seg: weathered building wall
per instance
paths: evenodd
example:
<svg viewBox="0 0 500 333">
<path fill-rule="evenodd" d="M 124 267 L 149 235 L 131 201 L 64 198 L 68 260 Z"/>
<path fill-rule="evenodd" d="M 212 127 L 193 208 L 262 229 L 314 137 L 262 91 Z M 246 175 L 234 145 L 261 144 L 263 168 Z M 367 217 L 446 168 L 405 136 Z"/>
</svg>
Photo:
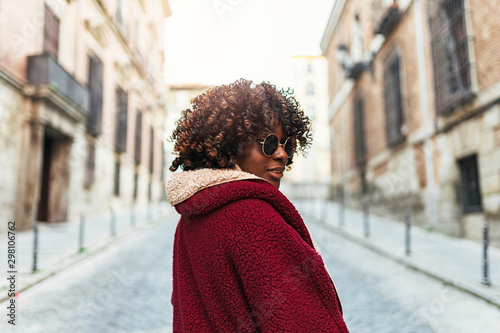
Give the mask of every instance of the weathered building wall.
<svg viewBox="0 0 500 333">
<path fill-rule="evenodd" d="M 329 62 L 330 122 L 332 133 L 332 159 L 332 186 L 343 188 L 349 205 L 360 207 L 362 201 L 369 201 L 372 212 L 402 220 L 406 210 L 412 211 L 414 223 L 453 235 L 479 240 L 482 236 L 482 224 L 489 221 L 491 239 L 500 241 L 500 166 L 499 131 L 500 71 L 498 53 L 500 43 L 491 36 L 500 27 L 497 19 L 499 10 L 494 1 L 464 0 L 463 12 L 465 37 L 464 42 L 468 50 L 471 93 L 442 113 L 438 107 L 436 91 L 442 89 L 443 81 L 437 81 L 436 72 L 443 66 L 434 55 L 433 33 L 442 36 L 443 32 L 433 32 L 431 16 L 435 14 L 437 2 L 419 1 L 401 1 L 391 2 L 374 0 L 369 7 L 365 1 L 341 0 L 336 3 L 322 41 L 322 49 Z M 389 143 L 388 134 L 390 127 L 387 110 L 386 67 L 396 54 L 399 58 L 399 75 L 402 123 L 401 130 L 402 139 L 396 144 Z M 338 56 L 339 45 L 348 51 L 351 63 L 354 56 L 352 46 L 362 45 L 371 60 L 361 73 L 354 76 L 342 66 L 344 58 Z M 357 160 L 355 149 L 359 150 L 360 134 L 352 124 L 355 120 L 355 103 L 361 97 L 365 104 L 363 132 L 366 142 L 365 161 Z M 466 161 L 477 159 L 478 197 L 469 198 L 471 192 L 466 190 L 467 186 L 475 186 L 464 173 Z M 399 15 L 391 29 L 374 32 L 380 25 L 382 14 L 389 14 L 391 5 Z M 468 208 L 466 200 L 480 200 L 480 206 Z M 359 31 L 363 31 L 361 44 L 354 40 Z M 355 16 L 358 20 L 358 29 L 352 23 Z"/>
<path fill-rule="evenodd" d="M 163 198 L 162 168 L 165 109 L 163 75 L 163 20 L 171 14 L 168 1 L 128 1 L 124 2 L 84 0 L 75 1 L 41 0 L 29 2 L 22 6 L 17 3 L 2 3 L 0 14 L 0 39 L 5 42 L 0 45 L 0 116 L 10 123 L 8 130 L 0 134 L 0 144 L 7 147 L 0 152 L 8 180 L 1 192 L 4 220 L 16 218 L 19 229 L 29 229 L 35 221 L 62 222 L 75 218 L 82 214 L 90 214 L 134 204 L 143 204 Z M 33 79 L 33 69 L 28 68 L 28 57 L 35 55 L 43 59 L 58 73 L 47 81 L 39 82 Z M 142 112 L 142 133 L 138 132 L 136 112 Z M 101 82 L 90 81 L 98 75 L 102 69 Z M 37 64 L 36 72 L 48 71 Z M 98 120 L 91 124 L 91 116 Z M 138 146 L 141 150 L 140 154 L 135 154 Z M 95 99 L 100 93 L 103 100 Z M 123 136 L 123 148 L 119 139 Z M 154 133 L 151 141 L 151 127 Z"/>
</svg>

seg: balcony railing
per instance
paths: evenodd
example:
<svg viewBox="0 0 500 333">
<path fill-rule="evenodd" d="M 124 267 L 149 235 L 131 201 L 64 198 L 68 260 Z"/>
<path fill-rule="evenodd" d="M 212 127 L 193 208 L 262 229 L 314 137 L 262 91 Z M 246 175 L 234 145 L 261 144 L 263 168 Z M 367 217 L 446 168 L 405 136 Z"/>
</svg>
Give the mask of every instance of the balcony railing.
<svg viewBox="0 0 500 333">
<path fill-rule="evenodd" d="M 42 85 L 46 85 L 53 92 L 68 100 L 77 106 L 83 113 L 88 114 L 89 112 L 89 93 L 88 88 L 80 83 L 59 64 L 54 58 L 47 54 L 42 54 L 28 57 L 27 78 L 31 84 Z"/>
<path fill-rule="evenodd" d="M 401 13 L 397 5 L 387 8 L 380 20 L 374 32 L 376 34 L 381 34 L 387 37 L 394 29 L 399 21 L 401 17 Z"/>
<path fill-rule="evenodd" d="M 361 61 L 353 64 L 352 68 L 349 69 L 347 77 L 354 79 L 352 80 L 357 80 L 361 75 L 363 72 L 370 69 L 370 63 L 366 61 Z"/>
</svg>

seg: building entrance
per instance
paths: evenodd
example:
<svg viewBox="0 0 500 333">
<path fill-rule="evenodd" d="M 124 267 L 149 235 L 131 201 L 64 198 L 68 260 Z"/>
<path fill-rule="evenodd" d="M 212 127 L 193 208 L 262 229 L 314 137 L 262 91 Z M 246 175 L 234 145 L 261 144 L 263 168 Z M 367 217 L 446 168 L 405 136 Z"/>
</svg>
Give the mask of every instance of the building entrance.
<svg viewBox="0 0 500 333">
<path fill-rule="evenodd" d="M 54 222 L 62 222 L 67 220 L 68 200 L 70 169 L 71 140 L 62 134 L 46 126 L 44 131 L 43 152 L 42 164 L 40 178 L 40 192 L 37 217 L 37 221 Z"/>
</svg>

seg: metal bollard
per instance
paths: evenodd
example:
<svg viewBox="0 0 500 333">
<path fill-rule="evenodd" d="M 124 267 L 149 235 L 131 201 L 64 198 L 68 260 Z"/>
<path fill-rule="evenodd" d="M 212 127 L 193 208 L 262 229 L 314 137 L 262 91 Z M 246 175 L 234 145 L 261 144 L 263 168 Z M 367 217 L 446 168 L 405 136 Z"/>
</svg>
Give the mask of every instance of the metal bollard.
<svg viewBox="0 0 500 333">
<path fill-rule="evenodd" d="M 110 212 L 111 212 L 110 217 L 110 226 L 111 236 L 113 236 L 113 238 L 116 234 L 116 215 L 113 209 L 111 209 Z"/>
<path fill-rule="evenodd" d="M 32 273 L 34 273 L 37 271 L 38 251 L 38 222 L 36 222 L 35 221 L 33 231 L 34 229 L 34 236 L 33 255 L 33 260 Z"/>
<path fill-rule="evenodd" d="M 363 210 L 364 232 L 364 236 L 366 237 L 370 237 L 370 233 L 369 216 L 369 206 L 367 202 L 364 202 L 363 205 Z"/>
<path fill-rule="evenodd" d="M 491 284 L 489 277 L 489 269 L 488 248 L 488 229 L 489 231 L 488 223 L 486 220 L 483 225 L 483 258 L 482 262 L 483 274 L 481 283 L 486 286 L 490 286 Z"/>
<path fill-rule="evenodd" d="M 408 209 L 405 213 L 405 251 L 407 256 L 409 256 L 411 253 L 411 215 Z"/>
<path fill-rule="evenodd" d="M 84 231 L 85 219 L 84 215 L 81 215 L 80 219 L 79 232 L 79 252 L 83 252 L 84 250 Z"/>
</svg>

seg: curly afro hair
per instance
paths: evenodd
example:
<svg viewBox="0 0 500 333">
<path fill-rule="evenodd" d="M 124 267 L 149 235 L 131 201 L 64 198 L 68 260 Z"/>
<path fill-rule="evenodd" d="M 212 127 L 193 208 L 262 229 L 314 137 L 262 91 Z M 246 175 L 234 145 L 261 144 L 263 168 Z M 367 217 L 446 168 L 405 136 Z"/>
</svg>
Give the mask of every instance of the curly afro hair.
<svg viewBox="0 0 500 333">
<path fill-rule="evenodd" d="M 192 100 L 192 108 L 184 110 L 170 139 L 175 141 L 174 152 L 177 156 L 169 169 L 175 172 L 180 166 L 182 170 L 193 170 L 201 168 L 213 168 L 217 169 L 234 168 L 237 158 L 241 155 L 246 144 L 251 140 L 263 140 L 268 132 L 280 124 L 286 137 L 295 137 L 297 141 L 297 149 L 303 152 L 311 145 L 311 122 L 301 109 L 299 104 L 292 95 L 294 90 L 277 89 L 275 85 L 265 82 L 257 84 L 245 79 L 240 79 L 228 85 L 223 85 L 211 88 Z M 287 165 L 293 164 L 293 156 L 288 159 Z"/>
</svg>

